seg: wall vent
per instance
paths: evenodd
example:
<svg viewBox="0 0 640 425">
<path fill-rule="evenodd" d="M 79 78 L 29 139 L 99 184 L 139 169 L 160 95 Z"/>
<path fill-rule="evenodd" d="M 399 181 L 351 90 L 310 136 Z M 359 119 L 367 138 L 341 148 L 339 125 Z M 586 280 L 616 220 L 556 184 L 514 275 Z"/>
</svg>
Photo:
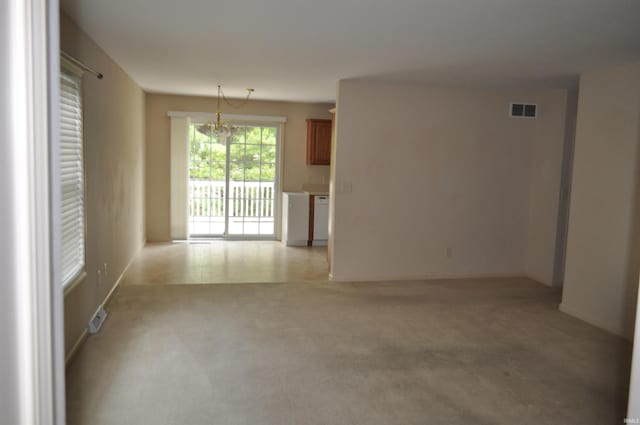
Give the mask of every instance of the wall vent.
<svg viewBox="0 0 640 425">
<path fill-rule="evenodd" d="M 519 103 L 512 102 L 510 105 L 510 118 L 530 118 L 532 119 L 537 117 L 537 105 L 529 103 Z"/>
<path fill-rule="evenodd" d="M 100 329 L 107 317 L 107 312 L 101 305 L 89 322 L 88 326 L 88 330 L 90 334 L 96 334 Z"/>
</svg>

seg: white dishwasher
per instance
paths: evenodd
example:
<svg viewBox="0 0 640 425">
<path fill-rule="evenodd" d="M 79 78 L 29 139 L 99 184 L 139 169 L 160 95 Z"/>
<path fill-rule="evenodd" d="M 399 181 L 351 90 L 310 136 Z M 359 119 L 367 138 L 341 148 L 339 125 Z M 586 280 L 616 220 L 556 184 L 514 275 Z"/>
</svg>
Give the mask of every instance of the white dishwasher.
<svg viewBox="0 0 640 425">
<path fill-rule="evenodd" d="M 317 246 L 326 246 L 328 241 L 328 231 L 329 209 L 329 197 L 325 196 L 315 195 L 314 198 L 313 237 L 312 245 Z"/>
</svg>

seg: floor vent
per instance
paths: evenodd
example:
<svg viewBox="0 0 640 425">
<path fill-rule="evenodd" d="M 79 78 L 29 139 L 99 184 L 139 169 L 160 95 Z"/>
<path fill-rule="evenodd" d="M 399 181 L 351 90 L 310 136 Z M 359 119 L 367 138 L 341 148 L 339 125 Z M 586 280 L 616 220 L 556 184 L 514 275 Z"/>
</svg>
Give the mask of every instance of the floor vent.
<svg viewBox="0 0 640 425">
<path fill-rule="evenodd" d="M 96 334 L 100 329 L 107 317 L 107 313 L 105 309 L 101 306 L 89 322 L 88 329 L 90 334 Z"/>
</svg>

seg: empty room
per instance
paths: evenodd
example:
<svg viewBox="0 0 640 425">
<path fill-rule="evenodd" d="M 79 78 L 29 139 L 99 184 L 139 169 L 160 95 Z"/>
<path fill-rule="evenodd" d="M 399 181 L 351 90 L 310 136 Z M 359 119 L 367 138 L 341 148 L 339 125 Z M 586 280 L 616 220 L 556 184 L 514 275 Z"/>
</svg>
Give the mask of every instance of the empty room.
<svg viewBox="0 0 640 425">
<path fill-rule="evenodd" d="M 32 300 L 31 306 L 49 306 L 29 320 L 29 308 L 7 301 L 2 323 L 16 323 L 15 352 L 2 361 L 3 392 L 28 399 L 29 389 L 44 388 L 30 405 L 3 396 L 8 424 L 108 425 L 139 424 L 594 424 L 640 423 L 640 351 L 634 350 L 640 255 L 640 4 L 637 0 L 491 1 L 255 1 L 215 2 L 30 0 L 32 40 L 42 31 L 43 52 L 22 69 L 12 58 L 14 74 L 31 76 L 34 112 L 23 122 L 12 102 L 6 129 L 19 136 L 20 125 L 41 153 L 7 136 L 6 150 L 3 263 L 10 277 L 0 300 Z M 47 297 L 23 288 L 30 276 L 47 289 Z M 38 145 L 38 116 L 50 136 Z"/>
</svg>

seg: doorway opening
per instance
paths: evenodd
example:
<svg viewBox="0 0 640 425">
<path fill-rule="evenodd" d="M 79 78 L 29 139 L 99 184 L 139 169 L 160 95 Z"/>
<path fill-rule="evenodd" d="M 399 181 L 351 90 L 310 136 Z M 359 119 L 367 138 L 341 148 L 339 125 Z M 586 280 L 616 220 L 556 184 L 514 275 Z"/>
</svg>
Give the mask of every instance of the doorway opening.
<svg viewBox="0 0 640 425">
<path fill-rule="evenodd" d="M 190 123 L 189 129 L 188 218 L 188 234 L 190 238 L 276 239 L 276 225 L 278 182 L 278 156 L 280 129 L 278 125 L 238 123 L 233 123 L 234 130 L 229 137 L 219 137 L 210 125 L 202 123 Z"/>
</svg>

